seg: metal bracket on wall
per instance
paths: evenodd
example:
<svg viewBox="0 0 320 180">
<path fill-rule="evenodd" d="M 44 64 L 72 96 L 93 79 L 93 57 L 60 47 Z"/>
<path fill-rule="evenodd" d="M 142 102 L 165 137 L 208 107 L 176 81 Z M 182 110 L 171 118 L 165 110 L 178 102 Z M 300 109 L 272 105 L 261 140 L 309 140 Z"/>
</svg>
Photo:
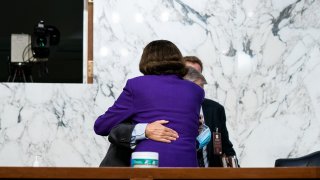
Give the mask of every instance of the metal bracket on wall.
<svg viewBox="0 0 320 180">
<path fill-rule="evenodd" d="M 88 69 L 87 74 L 88 72 L 88 77 L 93 77 L 93 60 L 88 60 Z"/>
</svg>

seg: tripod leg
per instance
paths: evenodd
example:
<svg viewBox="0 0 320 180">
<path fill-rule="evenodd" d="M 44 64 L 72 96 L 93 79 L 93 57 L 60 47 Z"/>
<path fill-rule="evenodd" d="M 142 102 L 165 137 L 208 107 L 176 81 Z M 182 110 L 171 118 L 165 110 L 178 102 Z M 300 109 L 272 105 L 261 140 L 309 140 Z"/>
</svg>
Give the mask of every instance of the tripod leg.
<svg viewBox="0 0 320 180">
<path fill-rule="evenodd" d="M 33 79 L 31 74 L 30 77 L 30 81 L 33 82 Z"/>
<path fill-rule="evenodd" d="M 23 69 L 21 69 L 22 77 L 23 75 L 24 82 L 28 82 L 26 80 L 25 74 Z"/>
<path fill-rule="evenodd" d="M 18 69 L 16 69 L 13 77 L 12 82 L 16 81 L 15 80 Z"/>
<path fill-rule="evenodd" d="M 7 81 L 8 82 L 10 82 L 11 76 L 12 75 L 9 75 Z"/>
</svg>

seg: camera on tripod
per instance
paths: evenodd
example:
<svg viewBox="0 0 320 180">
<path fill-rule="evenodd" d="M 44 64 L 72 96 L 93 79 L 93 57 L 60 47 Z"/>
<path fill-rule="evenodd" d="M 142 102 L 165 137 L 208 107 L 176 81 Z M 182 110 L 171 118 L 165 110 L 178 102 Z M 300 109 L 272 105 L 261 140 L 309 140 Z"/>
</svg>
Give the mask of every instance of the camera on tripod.
<svg viewBox="0 0 320 180">
<path fill-rule="evenodd" d="M 32 35 L 28 34 L 11 34 L 11 53 L 9 67 L 9 74 L 8 81 L 16 82 L 15 81 L 21 82 L 25 82 L 29 81 L 33 83 L 32 72 L 36 64 L 39 72 L 39 76 L 42 76 L 43 72 L 48 75 L 48 69 L 46 63 L 48 60 L 50 53 L 50 47 L 59 44 L 60 38 L 60 33 L 58 29 L 54 26 L 45 24 L 44 21 L 41 20 L 34 26 Z"/>
<path fill-rule="evenodd" d="M 41 20 L 34 28 L 34 30 L 33 34 L 31 38 L 31 48 L 33 53 L 33 57 L 36 58 L 48 58 L 50 53 L 50 46 L 59 44 L 60 38 L 60 34 L 59 30 L 55 27 L 50 25 L 46 25 L 45 26 L 44 21 Z"/>
</svg>

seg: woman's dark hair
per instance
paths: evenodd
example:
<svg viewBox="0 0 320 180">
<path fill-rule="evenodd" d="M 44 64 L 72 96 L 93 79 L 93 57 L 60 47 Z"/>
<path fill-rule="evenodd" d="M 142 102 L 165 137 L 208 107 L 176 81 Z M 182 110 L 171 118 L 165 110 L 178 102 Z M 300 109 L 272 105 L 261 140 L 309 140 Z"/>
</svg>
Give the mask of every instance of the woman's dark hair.
<svg viewBox="0 0 320 180">
<path fill-rule="evenodd" d="M 175 44 L 167 40 L 157 40 L 150 42 L 144 49 L 141 58 L 139 66 L 140 72 L 141 72 L 145 75 L 153 75 L 170 74 L 174 74 L 179 76 L 182 77 L 186 74 L 188 70 L 187 70 L 184 62 L 182 59 L 182 55 L 180 51 Z"/>
</svg>

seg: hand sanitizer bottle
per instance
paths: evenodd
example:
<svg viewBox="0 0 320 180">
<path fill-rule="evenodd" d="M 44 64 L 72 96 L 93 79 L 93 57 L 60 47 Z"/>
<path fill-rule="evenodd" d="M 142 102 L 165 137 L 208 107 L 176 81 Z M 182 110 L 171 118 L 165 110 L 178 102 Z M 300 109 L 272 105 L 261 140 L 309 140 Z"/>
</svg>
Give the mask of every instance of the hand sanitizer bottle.
<svg viewBox="0 0 320 180">
<path fill-rule="evenodd" d="M 40 155 L 36 155 L 35 158 L 34 162 L 33 163 L 33 167 L 40 167 L 41 161 L 41 156 Z"/>
</svg>

